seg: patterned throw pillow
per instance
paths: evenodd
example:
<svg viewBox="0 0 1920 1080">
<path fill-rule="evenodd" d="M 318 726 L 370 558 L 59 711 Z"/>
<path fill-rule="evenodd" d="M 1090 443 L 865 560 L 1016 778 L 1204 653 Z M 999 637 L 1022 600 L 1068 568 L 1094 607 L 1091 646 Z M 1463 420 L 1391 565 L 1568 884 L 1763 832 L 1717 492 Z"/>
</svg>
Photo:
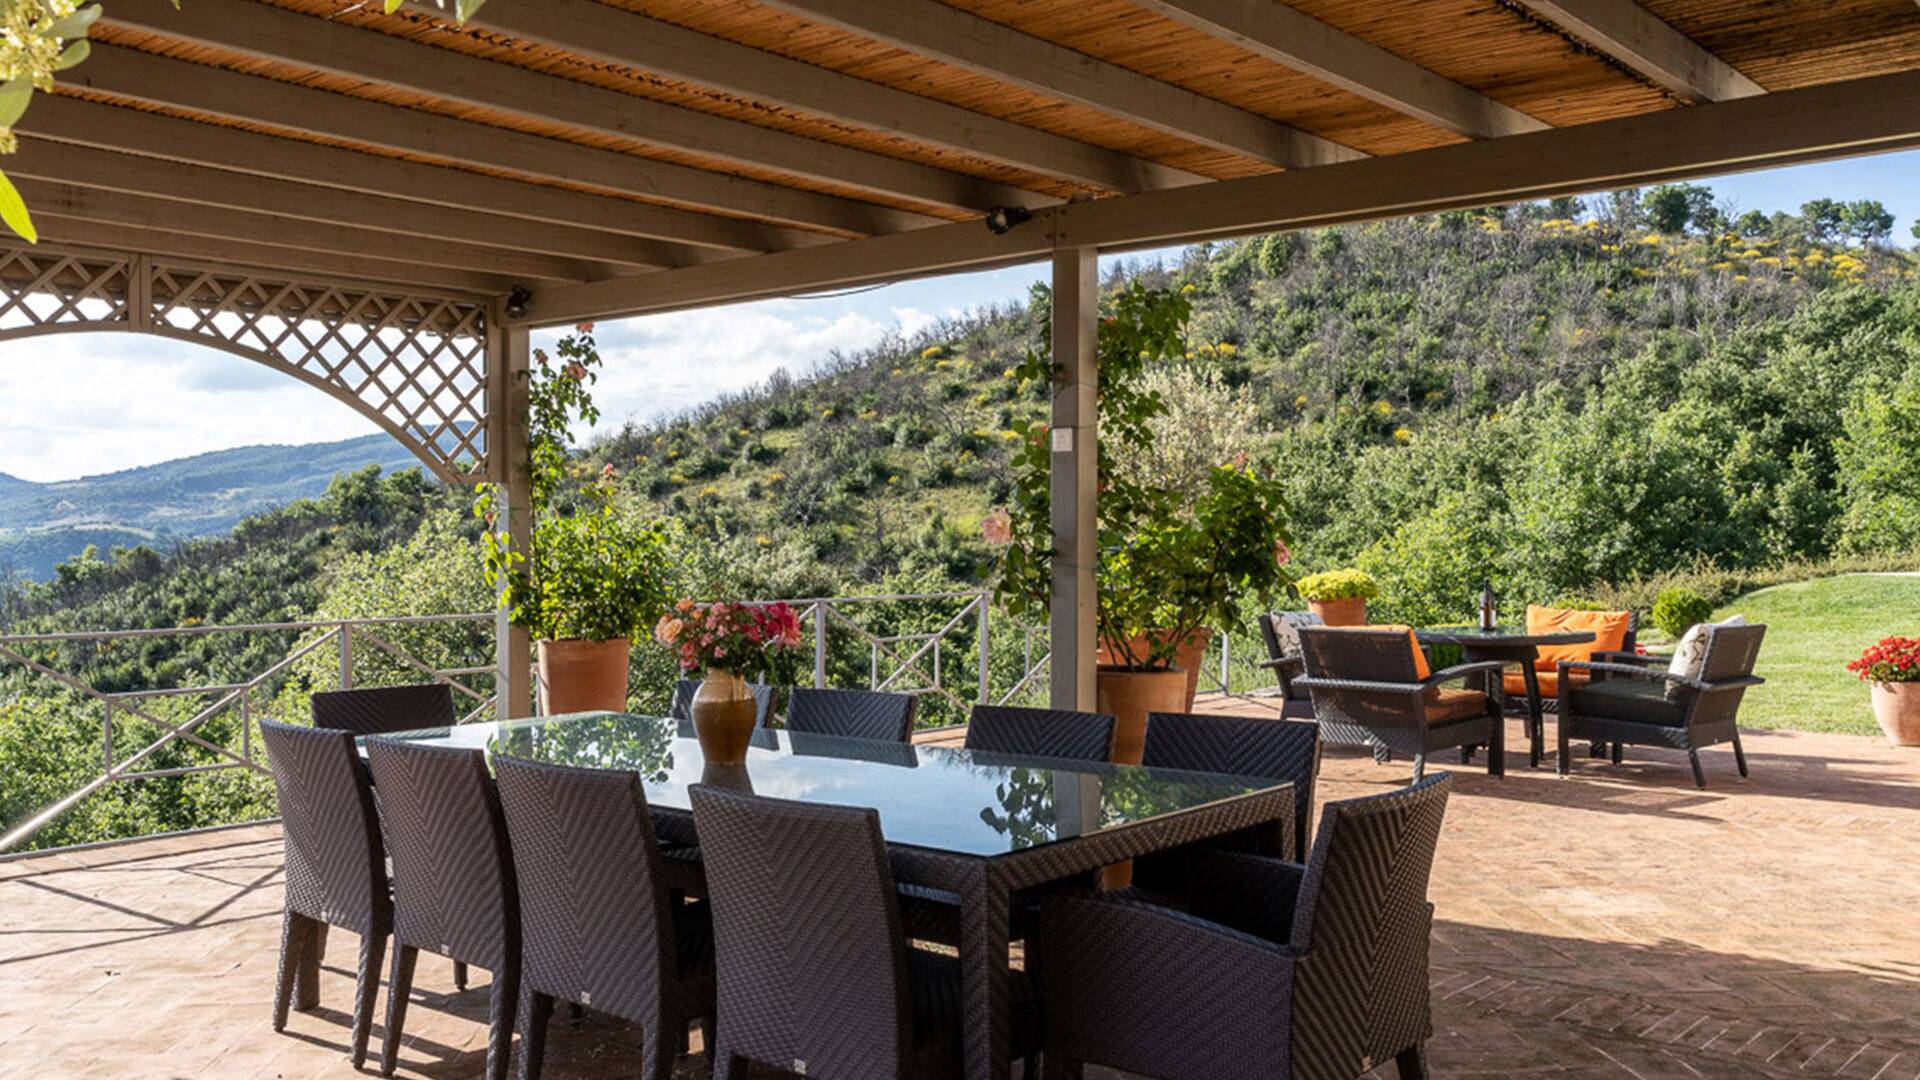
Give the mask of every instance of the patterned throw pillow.
<svg viewBox="0 0 1920 1080">
<path fill-rule="evenodd" d="M 1737 614 L 1719 623 L 1700 623 L 1689 628 L 1680 640 L 1671 659 L 1668 670 L 1670 674 L 1693 679 L 1698 679 L 1704 667 L 1709 630 L 1716 627 L 1745 625 L 1744 616 Z M 1669 700 L 1676 700 L 1682 696 L 1687 688 L 1669 681 L 1666 685 L 1666 695 Z"/>
</svg>

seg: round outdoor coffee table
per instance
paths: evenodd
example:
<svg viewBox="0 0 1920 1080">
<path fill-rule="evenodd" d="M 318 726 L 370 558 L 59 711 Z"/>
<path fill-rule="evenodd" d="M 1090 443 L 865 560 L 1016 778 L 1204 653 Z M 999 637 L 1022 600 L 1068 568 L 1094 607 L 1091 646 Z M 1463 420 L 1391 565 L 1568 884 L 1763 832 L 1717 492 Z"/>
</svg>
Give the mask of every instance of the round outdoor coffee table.
<svg viewBox="0 0 1920 1080">
<path fill-rule="evenodd" d="M 1519 664 L 1526 689 L 1527 706 L 1526 721 L 1529 740 L 1529 762 L 1532 767 L 1538 766 L 1544 750 L 1543 711 L 1535 663 L 1539 646 L 1589 643 L 1597 636 L 1591 631 L 1572 631 L 1552 633 L 1530 633 L 1516 629 L 1499 629 L 1484 631 L 1474 628 L 1446 628 L 1416 629 L 1417 640 L 1426 645 L 1448 644 L 1461 646 L 1463 662 L 1496 661 Z"/>
</svg>

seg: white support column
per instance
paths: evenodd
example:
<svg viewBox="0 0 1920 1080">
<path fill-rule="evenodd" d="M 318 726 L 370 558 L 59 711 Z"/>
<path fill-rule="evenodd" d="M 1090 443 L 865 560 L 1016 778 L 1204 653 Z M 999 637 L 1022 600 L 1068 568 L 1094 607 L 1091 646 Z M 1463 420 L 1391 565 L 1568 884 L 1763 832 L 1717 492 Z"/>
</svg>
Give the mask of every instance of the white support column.
<svg viewBox="0 0 1920 1080">
<path fill-rule="evenodd" d="M 1051 423 L 1051 521 L 1054 543 L 1049 625 L 1051 646 L 1050 699 L 1053 708 L 1091 711 L 1096 707 L 1095 658 L 1097 637 L 1094 575 L 1097 562 L 1097 367 L 1098 291 L 1097 250 L 1089 246 L 1056 250 L 1052 265 L 1052 349 L 1054 376 Z"/>
<path fill-rule="evenodd" d="M 498 486 L 496 527 L 515 551 L 525 553 L 530 550 L 529 388 L 530 356 L 529 330 L 524 326 L 504 326 L 500 303 L 496 302 L 490 310 L 487 349 L 489 479 Z M 533 714 L 530 640 L 525 628 L 512 624 L 503 604 L 496 613 L 497 686 L 499 690 L 496 714 L 503 721 Z"/>
</svg>

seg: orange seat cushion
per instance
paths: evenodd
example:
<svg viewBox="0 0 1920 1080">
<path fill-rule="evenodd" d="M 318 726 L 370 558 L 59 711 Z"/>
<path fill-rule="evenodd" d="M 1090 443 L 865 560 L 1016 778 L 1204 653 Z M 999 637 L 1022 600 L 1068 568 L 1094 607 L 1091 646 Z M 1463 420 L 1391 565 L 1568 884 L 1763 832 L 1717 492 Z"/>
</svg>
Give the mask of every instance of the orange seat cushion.
<svg viewBox="0 0 1920 1080">
<path fill-rule="evenodd" d="M 1540 646 L 1535 664 L 1536 672 L 1553 673 L 1560 661 L 1589 661 L 1596 651 L 1621 651 L 1632 618 L 1631 613 L 1624 611 L 1585 611 L 1529 605 L 1526 614 L 1526 631 L 1530 634 L 1539 634 L 1586 631 L 1595 634 L 1594 640 L 1586 643 Z M 1543 679 L 1542 692 L 1548 692 Z"/>
<path fill-rule="evenodd" d="M 1487 695 L 1477 690 L 1434 687 L 1424 693 L 1426 717 L 1430 726 L 1488 714 Z"/>
<path fill-rule="evenodd" d="M 1536 678 L 1543 699 L 1556 697 L 1558 690 L 1558 677 L 1557 670 L 1536 671 Z M 1509 698 L 1520 698 L 1526 694 L 1525 678 L 1518 672 L 1509 671 L 1503 675 L 1503 689 Z M 1580 670 L 1571 671 L 1572 685 L 1583 685 L 1590 680 L 1590 673 Z"/>
<path fill-rule="evenodd" d="M 1431 669 L 1424 652 L 1419 644 L 1413 627 L 1403 624 L 1384 624 L 1368 628 L 1376 630 L 1404 632 L 1412 651 L 1417 679 L 1423 681 L 1431 675 Z"/>
</svg>

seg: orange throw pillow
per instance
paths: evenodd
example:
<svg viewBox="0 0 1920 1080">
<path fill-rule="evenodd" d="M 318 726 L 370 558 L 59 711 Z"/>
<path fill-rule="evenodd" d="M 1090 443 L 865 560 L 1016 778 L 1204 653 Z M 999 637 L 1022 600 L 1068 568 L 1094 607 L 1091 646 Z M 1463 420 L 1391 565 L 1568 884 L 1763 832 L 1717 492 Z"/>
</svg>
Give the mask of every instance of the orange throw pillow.
<svg viewBox="0 0 1920 1080">
<path fill-rule="evenodd" d="M 1406 634 L 1413 655 L 1416 675 L 1419 680 L 1423 681 L 1431 675 L 1431 670 L 1425 654 L 1419 644 L 1413 627 L 1403 624 L 1383 624 L 1369 627 L 1369 629 L 1380 631 L 1398 631 Z"/>
<path fill-rule="evenodd" d="M 1626 611 L 1585 611 L 1529 605 L 1526 614 L 1526 629 L 1529 634 L 1587 631 L 1595 635 L 1594 640 L 1587 643 L 1538 646 L 1537 671 L 1555 671 L 1560 660 L 1575 661 L 1589 661 L 1595 652 L 1622 650 L 1632 615 Z"/>
</svg>

